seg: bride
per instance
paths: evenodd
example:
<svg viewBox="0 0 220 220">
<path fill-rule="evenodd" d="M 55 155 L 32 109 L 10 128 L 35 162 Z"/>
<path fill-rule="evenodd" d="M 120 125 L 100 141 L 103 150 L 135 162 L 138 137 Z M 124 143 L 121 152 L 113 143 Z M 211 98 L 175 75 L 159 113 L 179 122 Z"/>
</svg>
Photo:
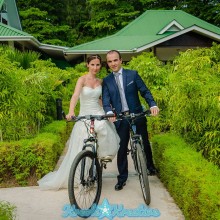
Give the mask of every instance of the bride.
<svg viewBox="0 0 220 220">
<path fill-rule="evenodd" d="M 79 78 L 76 84 L 75 89 L 70 102 L 69 112 L 66 116 L 67 120 L 70 120 L 72 116 L 75 116 L 74 109 L 76 105 L 79 98 L 80 98 L 80 111 L 79 115 L 101 115 L 105 114 L 105 113 L 101 105 L 101 100 L 100 98 L 102 90 L 102 86 L 101 85 L 102 81 L 95 76 L 100 71 L 101 67 L 101 57 L 98 55 L 90 55 L 87 60 L 88 73 L 84 75 Z M 67 152 L 62 163 L 57 171 L 51 172 L 38 181 L 39 187 L 46 190 L 48 189 L 57 190 L 61 188 L 67 188 L 68 184 L 68 178 L 71 165 L 73 161 L 76 156 L 82 149 L 84 139 L 87 138 L 87 133 L 86 128 L 83 122 L 79 121 L 75 123 L 72 131 L 69 142 L 69 147 Z M 113 159 L 117 153 L 119 146 L 120 141 L 115 128 L 114 124 L 108 121 L 105 120 L 101 121 L 95 121 L 95 129 L 97 133 L 99 146 L 98 150 L 98 154 L 99 158 L 107 157 Z"/>
</svg>

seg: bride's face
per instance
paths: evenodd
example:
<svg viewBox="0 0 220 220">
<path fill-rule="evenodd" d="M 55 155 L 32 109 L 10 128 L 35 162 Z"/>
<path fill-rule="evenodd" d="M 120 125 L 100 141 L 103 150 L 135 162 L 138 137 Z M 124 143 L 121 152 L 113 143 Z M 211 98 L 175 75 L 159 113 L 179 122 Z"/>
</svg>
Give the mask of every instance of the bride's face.
<svg viewBox="0 0 220 220">
<path fill-rule="evenodd" d="M 99 59 L 94 59 L 92 60 L 88 63 L 87 64 L 88 69 L 91 74 L 96 74 L 100 71 L 101 67 L 101 64 Z"/>
</svg>

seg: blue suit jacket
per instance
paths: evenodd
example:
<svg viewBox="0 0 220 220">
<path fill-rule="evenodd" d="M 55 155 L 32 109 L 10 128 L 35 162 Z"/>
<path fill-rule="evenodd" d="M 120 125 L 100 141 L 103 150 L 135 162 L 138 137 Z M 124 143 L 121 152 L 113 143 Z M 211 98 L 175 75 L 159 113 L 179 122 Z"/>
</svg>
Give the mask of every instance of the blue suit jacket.
<svg viewBox="0 0 220 220">
<path fill-rule="evenodd" d="M 123 74 L 123 84 L 126 98 L 129 109 L 131 113 L 139 113 L 143 111 L 138 94 L 139 91 L 143 98 L 144 97 L 149 106 L 149 107 L 156 106 L 156 104 L 150 91 L 145 84 L 137 72 L 137 71 L 130 70 L 126 69 L 123 69 L 122 76 Z M 121 111 L 122 107 L 121 102 L 119 91 L 113 73 L 112 73 L 107 76 L 107 77 L 103 79 L 102 92 L 102 97 L 103 107 L 105 112 L 112 111 L 112 108 L 114 108 L 117 114 L 122 112 Z"/>
</svg>

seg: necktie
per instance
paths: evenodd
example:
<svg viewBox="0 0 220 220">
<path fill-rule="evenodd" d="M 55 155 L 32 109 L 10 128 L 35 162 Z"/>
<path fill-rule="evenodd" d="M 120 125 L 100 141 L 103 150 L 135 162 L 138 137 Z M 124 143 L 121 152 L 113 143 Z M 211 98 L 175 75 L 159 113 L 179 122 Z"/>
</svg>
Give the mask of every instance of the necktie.
<svg viewBox="0 0 220 220">
<path fill-rule="evenodd" d="M 119 79 L 119 75 L 122 73 L 114 73 L 115 79 L 118 87 L 121 100 L 122 106 L 122 112 L 127 111 L 129 110 L 126 99 L 124 91 Z"/>
</svg>

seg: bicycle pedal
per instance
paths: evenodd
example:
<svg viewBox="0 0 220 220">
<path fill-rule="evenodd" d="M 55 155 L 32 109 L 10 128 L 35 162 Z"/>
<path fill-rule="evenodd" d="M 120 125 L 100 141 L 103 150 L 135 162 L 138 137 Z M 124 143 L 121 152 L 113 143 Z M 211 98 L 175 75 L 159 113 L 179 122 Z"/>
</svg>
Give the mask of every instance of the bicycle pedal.
<svg viewBox="0 0 220 220">
<path fill-rule="evenodd" d="M 108 164 L 104 163 L 103 164 L 104 169 L 107 169 L 107 165 Z"/>
<path fill-rule="evenodd" d="M 112 160 L 108 159 L 110 160 L 105 159 L 107 160 L 101 160 L 103 164 L 104 163 L 112 162 Z"/>
</svg>

